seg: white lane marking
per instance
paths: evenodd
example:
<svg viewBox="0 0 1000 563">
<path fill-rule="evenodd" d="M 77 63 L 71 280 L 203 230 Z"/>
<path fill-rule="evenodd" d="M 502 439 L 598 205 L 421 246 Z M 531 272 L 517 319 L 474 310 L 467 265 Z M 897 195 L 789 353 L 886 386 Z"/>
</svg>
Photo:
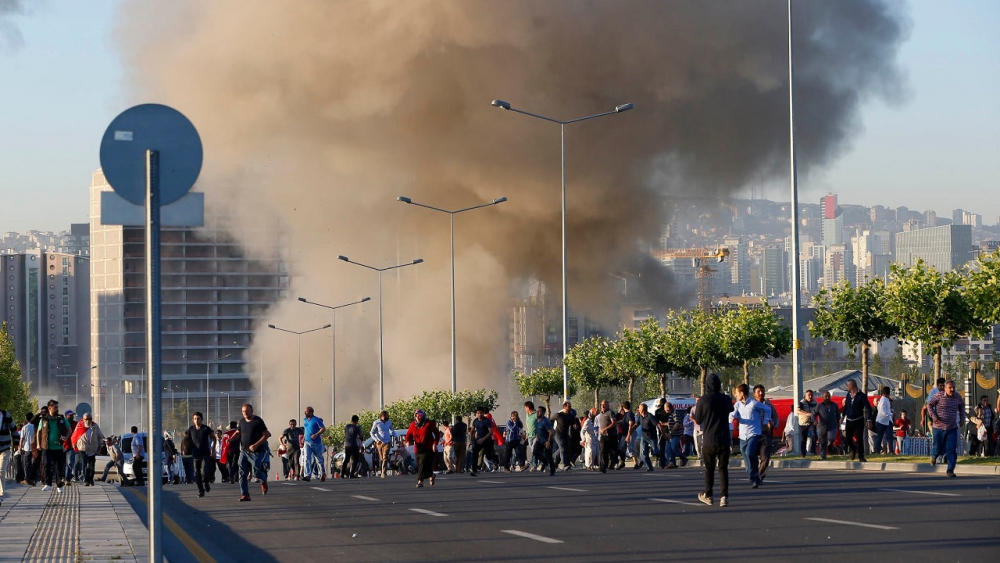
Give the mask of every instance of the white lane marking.
<svg viewBox="0 0 1000 563">
<path fill-rule="evenodd" d="M 286 481 L 282 481 L 281 484 L 288 485 L 295 485 L 297 484 L 292 482 Z"/>
<path fill-rule="evenodd" d="M 564 487 L 550 486 L 546 488 L 563 491 L 580 492 L 587 492 L 586 490 L 574 488 Z"/>
<path fill-rule="evenodd" d="M 379 501 L 379 499 L 367 496 L 359 495 L 350 495 L 354 498 L 355 498 L 368 501 Z"/>
<path fill-rule="evenodd" d="M 668 499 L 654 498 L 650 498 L 647 500 L 666 503 L 678 504 L 692 506 L 708 506 L 701 503 L 694 503 L 676 500 Z"/>
<path fill-rule="evenodd" d="M 445 517 L 449 515 L 432 511 L 424 509 L 416 508 L 411 508 L 408 510 L 436 517 Z"/>
<path fill-rule="evenodd" d="M 323 488 L 313 486 L 315 487 L 311 487 L 311 488 L 316 490 L 328 492 L 332 490 L 331 489 Z"/>
<path fill-rule="evenodd" d="M 545 543 L 554 544 L 560 544 L 564 541 L 551 538 L 517 530 L 501 530 L 501 532 Z"/>
<path fill-rule="evenodd" d="M 847 525 L 870 528 L 882 530 L 897 530 L 901 528 L 896 527 L 872 524 L 861 523 L 857 522 L 822 518 L 804 518 L 807 520 L 829 523 Z"/>
<path fill-rule="evenodd" d="M 499 484 L 503 484 L 503 482 L 490 480 L 479 480 L 478 482 L 484 483 Z"/>
<path fill-rule="evenodd" d="M 885 489 L 877 489 L 881 491 L 896 492 L 919 494 L 931 495 L 944 496 L 956 497 L 961 496 L 960 494 L 939 492 L 923 491 L 910 490 L 892 489 L 887 488 Z"/>
<path fill-rule="evenodd" d="M 766 484 L 767 483 L 789 484 L 799 484 L 799 482 L 781 480 L 765 479 Z"/>
</svg>

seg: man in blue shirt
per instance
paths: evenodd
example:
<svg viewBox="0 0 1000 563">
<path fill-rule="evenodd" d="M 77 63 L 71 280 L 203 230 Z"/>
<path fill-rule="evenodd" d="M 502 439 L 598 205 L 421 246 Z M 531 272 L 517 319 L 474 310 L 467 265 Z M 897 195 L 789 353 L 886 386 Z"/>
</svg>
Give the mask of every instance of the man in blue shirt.
<svg viewBox="0 0 1000 563">
<path fill-rule="evenodd" d="M 323 462 L 322 454 L 323 450 L 322 437 L 325 427 L 321 418 L 314 416 L 314 410 L 311 406 L 307 406 L 304 412 L 303 425 L 302 425 L 304 436 L 304 449 L 306 456 L 306 463 L 303 469 L 303 481 L 309 481 L 312 477 L 314 473 L 323 480 L 325 480 L 325 471 L 322 470 Z"/>
<path fill-rule="evenodd" d="M 734 420 L 739 422 L 739 430 L 740 446 L 745 466 L 753 488 L 758 488 L 761 483 L 758 464 L 758 450 L 762 432 L 762 427 L 770 422 L 770 408 L 749 397 L 749 386 L 741 383 L 737 388 L 737 401 L 732 412 L 729 417 L 730 423 Z"/>
</svg>

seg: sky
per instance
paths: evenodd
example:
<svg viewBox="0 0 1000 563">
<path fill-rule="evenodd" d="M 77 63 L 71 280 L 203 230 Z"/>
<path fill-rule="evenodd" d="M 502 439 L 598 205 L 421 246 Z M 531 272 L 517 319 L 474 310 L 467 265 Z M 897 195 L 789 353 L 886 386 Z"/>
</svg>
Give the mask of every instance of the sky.
<svg viewBox="0 0 1000 563">
<path fill-rule="evenodd" d="M 799 200 L 816 203 L 827 192 L 838 193 L 841 204 L 905 206 L 917 211 L 932 210 L 947 218 L 955 207 L 983 214 L 984 224 L 996 224 L 1000 215 L 1000 52 L 1000 2 L 993 0 L 963 0 L 956 2 L 917 0 L 908 2 L 911 31 L 900 52 L 901 66 L 908 75 L 907 95 L 891 105 L 876 101 L 866 104 L 862 112 L 863 127 L 844 156 L 824 170 L 799 179 Z M 0 232 L 36 230 L 66 231 L 71 223 L 87 222 L 87 190 L 91 173 L 98 167 L 99 142 L 109 122 L 126 107 L 125 77 L 114 37 L 118 24 L 116 1 L 80 2 L 48 0 L 30 1 L 24 13 L 4 15 L 5 0 L 0 0 Z M 762 186 L 764 198 L 788 200 L 788 185 Z"/>
</svg>

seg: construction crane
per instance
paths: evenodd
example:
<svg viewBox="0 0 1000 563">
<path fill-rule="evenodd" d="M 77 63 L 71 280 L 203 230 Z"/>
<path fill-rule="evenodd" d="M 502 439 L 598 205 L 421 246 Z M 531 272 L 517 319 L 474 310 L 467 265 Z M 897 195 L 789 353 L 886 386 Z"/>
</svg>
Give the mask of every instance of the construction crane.
<svg viewBox="0 0 1000 563">
<path fill-rule="evenodd" d="M 712 268 L 710 264 L 724 262 L 730 255 L 730 249 L 723 247 L 713 249 L 703 248 L 669 249 L 653 253 L 656 257 L 662 261 L 669 259 L 676 259 L 690 260 L 695 269 L 698 280 L 698 307 L 707 311 L 711 310 L 714 286 L 712 274 L 718 271 Z"/>
</svg>

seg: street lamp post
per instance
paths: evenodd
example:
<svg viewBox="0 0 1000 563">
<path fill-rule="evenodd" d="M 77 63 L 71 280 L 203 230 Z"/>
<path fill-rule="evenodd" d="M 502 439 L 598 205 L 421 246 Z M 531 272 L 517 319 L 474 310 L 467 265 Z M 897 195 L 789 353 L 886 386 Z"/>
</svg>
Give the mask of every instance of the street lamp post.
<svg viewBox="0 0 1000 563">
<path fill-rule="evenodd" d="M 370 297 L 365 297 L 357 301 L 335 306 L 330 306 L 307 300 L 302 296 L 297 299 L 301 302 L 325 308 L 330 310 L 332 314 L 332 357 L 331 392 L 331 424 L 337 424 L 336 413 L 336 388 L 335 384 L 336 376 L 336 310 L 342 308 L 370 301 Z"/>
<path fill-rule="evenodd" d="M 347 256 L 340 255 L 337 259 L 353 264 L 378 272 L 379 315 L 379 323 L 378 321 L 379 334 L 379 410 L 385 404 L 384 397 L 384 368 L 383 345 L 383 332 L 382 311 L 383 307 L 382 288 L 382 272 L 422 263 L 423 259 L 418 258 L 410 262 L 382 268 L 379 268 L 350 260 Z"/>
<path fill-rule="evenodd" d="M 454 231 L 454 219 L 456 214 L 481 208 L 500 204 L 507 201 L 506 196 L 495 199 L 491 202 L 457 210 L 447 210 L 415 202 L 408 197 L 398 196 L 397 201 L 424 208 L 448 214 L 450 218 L 451 299 L 451 310 L 452 332 L 451 336 L 452 352 L 451 356 L 452 364 L 452 392 L 457 393 L 457 387 L 456 315 L 455 256 Z"/>
<path fill-rule="evenodd" d="M 227 414 L 224 420 L 228 420 L 230 417 L 231 408 L 230 399 L 230 393 L 226 392 L 221 392 L 222 394 L 226 395 L 227 399 Z"/>
<path fill-rule="evenodd" d="M 263 351 L 263 347 L 259 351 L 260 377 L 259 395 L 260 401 L 256 410 L 262 418 L 263 410 L 264 376 Z M 243 349 L 249 349 L 251 346 L 234 341 L 232 344 Z"/>
<path fill-rule="evenodd" d="M 301 413 L 301 335 L 314 332 L 328 328 L 331 328 L 331 324 L 303 331 L 294 331 L 278 327 L 270 323 L 267 328 L 269 328 L 296 335 L 297 336 L 298 356 L 297 379 L 297 411 Z"/>
<path fill-rule="evenodd" d="M 799 339 L 799 315 L 801 304 L 800 283 L 799 240 L 798 203 L 797 182 L 797 167 L 795 149 L 793 57 L 792 38 L 792 1 L 788 0 L 788 62 L 789 84 L 789 123 L 790 145 L 790 183 L 791 199 L 790 203 L 792 238 L 791 242 L 792 266 L 791 270 L 792 280 L 792 307 L 791 316 L 792 324 L 792 396 L 793 404 L 798 404 L 803 394 L 803 384 L 800 374 L 800 368 L 802 360 L 801 343 Z M 866 388 L 863 393 L 868 394 Z"/>
<path fill-rule="evenodd" d="M 568 371 L 564 361 L 568 351 L 568 339 L 567 270 L 567 238 L 565 164 L 565 126 L 574 123 L 620 113 L 634 109 L 634 104 L 628 103 L 617 106 L 611 111 L 564 121 L 528 112 L 512 107 L 510 103 L 500 100 L 493 100 L 490 105 L 504 110 L 511 111 L 560 125 L 561 139 L 561 205 L 562 227 L 562 326 L 563 358 L 564 401 L 569 399 L 568 392 Z"/>
</svg>

